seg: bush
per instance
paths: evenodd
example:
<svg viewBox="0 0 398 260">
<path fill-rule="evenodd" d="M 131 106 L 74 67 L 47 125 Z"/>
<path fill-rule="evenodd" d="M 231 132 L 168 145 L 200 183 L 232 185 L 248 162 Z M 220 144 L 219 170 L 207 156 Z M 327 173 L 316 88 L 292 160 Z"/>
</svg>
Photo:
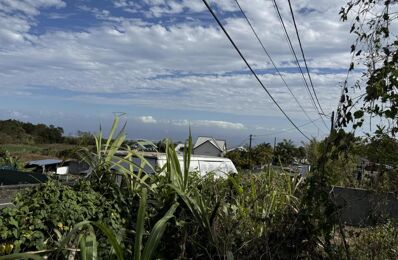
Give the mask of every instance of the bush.
<svg viewBox="0 0 398 260">
<path fill-rule="evenodd" d="M 15 170 L 19 169 L 23 167 L 21 162 L 18 157 L 13 156 L 6 150 L 0 148 L 0 169 L 8 169 Z"/>
<path fill-rule="evenodd" d="M 55 247 L 62 237 L 66 235 L 74 225 L 84 220 L 98 221 L 99 220 L 107 224 L 120 239 L 123 236 L 126 219 L 121 216 L 122 209 L 110 198 L 105 197 L 104 194 L 95 191 L 88 182 L 82 182 L 72 187 L 52 181 L 18 194 L 14 201 L 15 208 L 6 208 L 1 211 L 0 216 L 0 251 L 0 255 L 12 252 L 24 252 L 29 251 L 51 249 Z M 110 245 L 101 237 L 99 247 L 100 254 L 106 255 L 109 251 Z"/>
<path fill-rule="evenodd" d="M 351 230 L 348 233 L 350 237 L 351 243 L 351 255 L 353 259 L 397 259 L 398 257 L 398 227 L 397 223 L 392 222 L 388 222 L 388 223 L 381 225 L 365 229 Z"/>
</svg>

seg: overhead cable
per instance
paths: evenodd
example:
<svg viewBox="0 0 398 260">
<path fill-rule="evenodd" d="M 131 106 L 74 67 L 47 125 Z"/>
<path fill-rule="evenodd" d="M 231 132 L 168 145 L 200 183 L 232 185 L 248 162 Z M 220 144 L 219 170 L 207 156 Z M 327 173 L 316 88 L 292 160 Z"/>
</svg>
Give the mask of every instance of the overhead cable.
<svg viewBox="0 0 398 260">
<path fill-rule="evenodd" d="M 249 19 L 243 10 L 238 0 L 235 0 L 235 2 L 239 8 L 241 13 L 247 22 L 256 38 L 259 43 L 273 66 L 275 70 L 283 82 L 286 87 L 297 103 L 302 111 L 311 122 L 312 120 L 291 89 L 287 83 L 279 69 L 277 67 L 273 59 L 270 54 L 265 47 L 262 41 L 255 30 L 254 27 Z M 313 123 L 315 127 L 319 129 L 319 127 L 314 123 Z"/>
<path fill-rule="evenodd" d="M 294 13 L 292 7 L 291 2 L 292 1 L 288 0 L 289 6 L 290 11 L 295 29 L 297 38 L 299 43 L 300 48 L 303 59 L 306 69 L 309 80 L 315 97 L 321 111 L 323 115 L 325 114 L 320 103 L 316 93 L 312 79 L 310 74 L 305 55 L 303 49 L 297 26 L 295 19 Z"/>
<path fill-rule="evenodd" d="M 274 98 L 262 82 L 256 73 L 246 59 L 237 46 L 216 15 L 206 0 L 202 0 L 202 1 L 205 5 L 216 21 L 235 49 L 253 75 L 268 95 L 278 108 L 283 114 L 286 118 L 304 137 L 310 141 L 311 139 L 306 135 L 302 132 L 302 131 L 292 120 L 281 107 Z"/>
<path fill-rule="evenodd" d="M 293 46 L 292 42 L 288 33 L 277 3 L 276 0 L 273 0 L 274 6 L 276 11 L 278 15 L 279 20 L 283 28 L 285 35 L 286 38 L 289 44 L 290 49 L 301 74 L 303 79 L 304 84 L 311 99 L 311 101 L 319 116 L 322 118 L 322 112 L 321 112 L 316 104 L 315 100 L 311 91 L 309 87 L 308 83 L 304 74 L 303 69 L 302 69 L 296 53 L 293 47 Z M 322 120 L 324 125 L 327 130 L 329 128 L 323 118 Z"/>
</svg>

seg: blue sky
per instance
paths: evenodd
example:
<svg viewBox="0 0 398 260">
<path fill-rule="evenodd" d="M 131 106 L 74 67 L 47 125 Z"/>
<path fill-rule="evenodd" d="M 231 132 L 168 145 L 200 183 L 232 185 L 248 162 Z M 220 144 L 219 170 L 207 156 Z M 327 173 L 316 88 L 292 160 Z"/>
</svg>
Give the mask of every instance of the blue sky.
<svg viewBox="0 0 398 260">
<path fill-rule="evenodd" d="M 56 0 L 0 0 L 0 73 L 1 85 L 0 119 L 14 118 L 25 121 L 53 124 L 63 127 L 67 134 L 74 134 L 78 130 L 97 131 L 99 124 L 110 126 L 114 112 L 125 112 L 128 123 L 127 133 L 130 138 L 160 139 L 166 136 L 178 140 L 185 140 L 190 125 L 194 136 L 203 135 L 226 139 L 231 146 L 242 143 L 251 133 L 256 135 L 255 142 L 272 142 L 275 135 L 278 139 L 290 138 L 298 143 L 304 139 L 286 120 L 248 71 L 200 0 L 113 0 L 101 1 L 79 0 L 72 1 Z M 270 64 L 246 23 L 242 18 L 233 0 L 209 1 L 244 54 L 256 70 L 271 93 L 286 112 L 307 135 L 319 138 L 325 136 L 329 123 L 325 127 L 316 112 L 292 58 L 271 1 L 267 0 L 240 0 L 241 4 L 292 90 L 311 119 L 316 121 L 311 124 Z M 338 13 L 343 1 L 322 0 L 318 1 L 298 0 L 292 2 L 314 84 L 323 109 L 328 113 L 336 108 L 340 91 L 339 84 L 344 81 L 350 58 L 349 50 L 352 40 L 348 33 L 349 25 L 340 23 Z M 288 10 L 287 1 L 279 1 L 282 13 L 294 43 L 298 47 Z"/>
</svg>

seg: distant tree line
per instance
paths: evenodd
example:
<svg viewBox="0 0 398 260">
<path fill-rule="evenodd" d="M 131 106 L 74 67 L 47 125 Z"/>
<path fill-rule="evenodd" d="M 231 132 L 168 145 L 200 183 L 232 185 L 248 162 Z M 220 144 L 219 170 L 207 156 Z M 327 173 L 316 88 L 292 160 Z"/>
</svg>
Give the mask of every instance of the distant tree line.
<svg viewBox="0 0 398 260">
<path fill-rule="evenodd" d="M 294 159 L 302 159 L 306 158 L 306 149 L 302 146 L 296 147 L 292 140 L 283 139 L 283 141 L 278 143 L 274 148 L 268 143 L 263 143 L 253 147 L 250 150 L 247 146 L 246 149 L 238 149 L 231 151 L 226 154 L 226 157 L 230 158 L 238 168 L 243 169 L 247 169 L 255 167 L 263 167 L 263 166 L 271 163 L 277 165 L 281 165 L 285 166 L 289 165 L 293 163 Z"/>
<path fill-rule="evenodd" d="M 0 144 L 46 144 L 61 143 L 84 146 L 95 145 L 95 140 L 94 135 L 90 132 L 78 131 L 76 136 L 64 136 L 64 128 L 51 125 L 46 125 L 41 123 L 35 124 L 27 122 L 23 122 L 16 120 L 8 119 L 10 120 L 0 120 Z"/>
<path fill-rule="evenodd" d="M 10 119 L 8 120 L 0 120 L 0 143 L 17 143 L 31 144 L 38 143 L 36 144 L 47 143 L 59 143 L 63 142 L 63 136 L 64 132 L 63 128 L 52 125 L 38 124 L 27 123 L 15 120 Z"/>
</svg>

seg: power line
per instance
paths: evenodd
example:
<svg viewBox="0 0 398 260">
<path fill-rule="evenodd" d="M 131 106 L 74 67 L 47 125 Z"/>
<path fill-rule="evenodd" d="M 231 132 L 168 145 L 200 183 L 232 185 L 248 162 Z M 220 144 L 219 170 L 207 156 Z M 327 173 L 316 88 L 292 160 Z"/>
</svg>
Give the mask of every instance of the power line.
<svg viewBox="0 0 398 260">
<path fill-rule="evenodd" d="M 311 101 L 316 110 L 320 117 L 321 117 L 321 112 L 318 108 L 316 104 L 306 79 L 295 51 L 289 35 L 282 17 L 278 6 L 276 2 L 276 0 L 273 0 L 274 6 L 276 11 L 278 15 L 279 20 L 284 30 L 285 36 L 289 44 L 289 45 L 291 52 L 295 59 L 295 61 L 298 67 L 303 79 L 304 84 L 307 90 L 309 95 L 310 95 Z M 322 120 L 326 129 L 328 129 L 326 122 L 325 122 L 323 118 Z"/>
<path fill-rule="evenodd" d="M 292 120 L 280 106 L 273 97 L 259 78 L 258 76 L 241 52 L 220 21 L 206 0 L 202 0 L 202 1 L 205 5 L 227 37 L 246 65 L 259 83 L 268 95 L 278 108 L 292 125 L 303 135 L 306 139 L 311 140 L 308 136 L 303 133 L 302 131 Z"/>
<path fill-rule="evenodd" d="M 288 85 L 283 76 L 277 67 L 269 52 L 266 49 L 263 43 L 258 35 L 249 19 L 243 10 L 238 0 L 235 0 L 235 2 L 239 8 L 241 13 L 246 20 L 257 40 L 273 66 L 275 70 L 293 97 L 300 108 L 309 120 L 312 120 L 304 109 L 303 107 Z M 319 129 L 319 128 L 314 122 L 314 126 Z"/>
<path fill-rule="evenodd" d="M 297 25 L 295 19 L 294 13 L 292 7 L 291 2 L 292 1 L 288 0 L 289 7 L 293 22 L 295 28 L 296 34 L 299 44 L 301 52 L 304 62 L 307 72 L 308 77 L 312 88 L 313 92 L 322 114 L 325 114 L 320 103 L 318 98 L 313 84 L 312 79 L 310 75 L 309 70 L 305 56 L 302 45 L 298 30 Z"/>
<path fill-rule="evenodd" d="M 283 28 L 285 34 L 285 38 L 286 38 L 289 44 L 289 47 L 292 54 L 295 59 L 296 65 L 297 65 L 302 76 L 305 87 L 306 87 L 311 99 L 313 105 L 318 113 L 321 113 L 316 105 L 316 104 L 312 94 L 309 88 L 307 81 L 305 77 L 302 69 L 299 62 L 298 58 L 294 49 L 293 46 L 292 42 L 288 33 L 284 22 L 277 3 L 276 0 L 273 0 L 275 10 L 276 10 L 279 20 L 279 21 Z"/>
<path fill-rule="evenodd" d="M 249 138 L 248 137 L 246 138 L 238 145 L 235 147 L 239 147 L 243 145 Z"/>
<path fill-rule="evenodd" d="M 264 137 L 276 135 L 282 134 L 290 131 L 296 129 L 294 128 L 289 128 L 282 131 L 274 132 L 266 134 L 259 134 L 261 135 L 257 134 L 254 136 L 258 137 Z M 320 120 L 322 118 L 319 118 L 315 119 L 311 121 L 304 123 L 300 125 L 299 126 L 299 127 L 303 127 L 311 124 L 316 121 Z"/>
</svg>

